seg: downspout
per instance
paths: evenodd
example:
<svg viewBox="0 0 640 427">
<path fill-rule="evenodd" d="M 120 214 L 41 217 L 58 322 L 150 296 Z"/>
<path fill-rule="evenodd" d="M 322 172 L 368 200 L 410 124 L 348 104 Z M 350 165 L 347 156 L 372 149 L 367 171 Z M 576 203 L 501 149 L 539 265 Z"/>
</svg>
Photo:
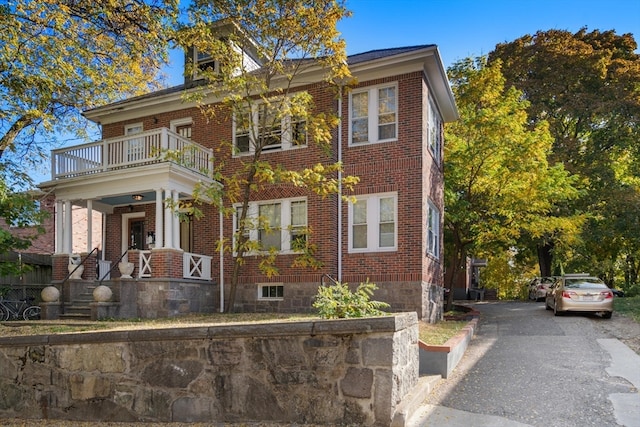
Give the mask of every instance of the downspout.
<svg viewBox="0 0 640 427">
<path fill-rule="evenodd" d="M 221 249 L 219 252 L 219 276 L 220 286 L 220 313 L 224 313 L 224 251 Z M 219 213 L 219 237 L 221 243 L 223 240 L 223 214 L 221 210 Z"/>
<path fill-rule="evenodd" d="M 337 229 L 338 227 L 337 244 L 338 248 L 337 252 L 338 256 L 337 261 L 337 281 L 342 283 L 342 207 L 342 169 L 339 169 L 338 174 L 338 197 L 337 206 L 338 216 Z M 338 115 L 339 119 L 338 126 L 338 162 L 342 162 L 342 101 L 343 87 L 342 83 L 339 87 L 338 108 Z"/>
</svg>

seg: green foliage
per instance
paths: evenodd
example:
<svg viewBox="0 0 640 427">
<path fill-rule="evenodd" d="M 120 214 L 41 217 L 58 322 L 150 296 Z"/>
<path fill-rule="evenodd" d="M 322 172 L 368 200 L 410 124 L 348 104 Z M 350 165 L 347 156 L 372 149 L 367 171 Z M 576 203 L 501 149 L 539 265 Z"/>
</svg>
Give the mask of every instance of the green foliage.
<svg viewBox="0 0 640 427">
<path fill-rule="evenodd" d="M 498 299 L 503 300 L 526 300 L 528 297 L 528 284 L 531 279 L 538 275 L 530 266 L 529 260 L 522 260 L 526 262 L 522 264 L 511 250 L 506 250 L 490 256 L 487 266 L 481 269 L 480 276 L 481 283 L 487 288 L 496 289 Z"/>
<path fill-rule="evenodd" d="M 194 196 L 198 200 L 208 200 L 228 217 L 235 217 L 236 228 L 234 238 L 219 243 L 219 249 L 234 255 L 227 310 L 233 311 L 239 275 L 246 264 L 246 258 L 259 259 L 256 266 L 260 273 L 268 277 L 278 274 L 279 252 L 264 247 L 254 238 L 256 229 L 266 233 L 283 231 L 278 224 L 249 211 L 250 203 L 264 199 L 276 189 L 290 189 L 297 194 L 323 199 L 351 189 L 358 183 L 357 177 L 342 175 L 343 166 L 331 152 L 333 135 L 341 119 L 332 111 L 321 111 L 315 104 L 312 94 L 299 88 L 304 78 L 323 85 L 325 91 L 335 92 L 352 78 L 347 65 L 345 43 L 337 29 L 338 21 L 349 15 L 343 0 L 264 0 L 236 0 L 222 1 L 198 0 L 190 3 L 188 10 L 189 23 L 176 33 L 176 41 L 189 55 L 193 49 L 219 59 L 217 70 L 198 69 L 195 61 L 187 61 L 186 74 L 203 77 L 199 84 L 185 94 L 185 101 L 194 103 L 209 121 L 228 125 L 232 120 L 246 132 L 247 144 L 237 148 L 232 141 L 222 141 L 216 152 L 214 178 L 217 185 L 204 184 L 195 189 Z M 315 163 L 284 167 L 277 157 L 261 155 L 283 135 L 296 133 L 293 144 L 303 140 L 326 156 Z M 317 248 L 307 227 L 305 242 L 294 242 L 292 250 L 296 256 L 290 264 L 292 268 L 319 268 L 322 264 L 313 258 Z M 248 61 L 243 52 L 248 52 L 256 61 Z M 283 130 L 277 133 L 263 131 L 275 128 Z M 300 128 L 293 129 L 291 122 L 299 123 Z"/>
<path fill-rule="evenodd" d="M 55 135 L 68 133 L 83 137 L 86 133 L 87 122 L 81 115 L 81 111 L 130 96 L 146 93 L 151 85 L 156 86 L 158 72 L 168 57 L 169 37 L 177 15 L 177 0 L 101 0 L 81 2 L 62 0 L 13 0 L 0 6 L 0 114 L 3 123 L 0 132 L 0 157 L 6 152 L 14 152 L 22 161 L 24 171 L 31 162 L 41 162 L 45 157 L 43 149 Z"/>
<path fill-rule="evenodd" d="M 640 322 L 640 295 L 636 295 L 630 297 L 626 296 L 622 298 L 618 297 L 614 298 L 614 311 L 624 315 L 636 321 L 636 322 Z"/>
<path fill-rule="evenodd" d="M 549 158 L 552 163 L 563 164 L 577 180 L 579 197 L 564 201 L 556 201 L 548 217 L 565 228 L 544 228 L 542 233 L 531 233 L 531 243 L 546 252 L 547 268 L 563 264 L 567 271 L 587 271 L 602 278 L 610 285 L 637 282 L 640 247 L 640 223 L 637 218 L 637 207 L 640 202 L 640 155 L 637 142 L 640 137 L 640 57 L 637 53 L 638 45 L 632 34 L 616 34 L 614 30 L 589 32 L 584 28 L 575 33 L 563 30 L 540 31 L 497 46 L 489 56 L 489 63 L 500 63 L 508 86 L 516 87 L 530 104 L 527 110 L 530 123 L 548 122 L 553 144 Z"/>
<path fill-rule="evenodd" d="M 499 62 L 487 66 L 486 58 L 465 59 L 455 64 L 448 70 L 461 119 L 446 126 L 445 163 L 445 251 L 448 255 L 448 267 L 450 271 L 461 272 L 467 256 L 484 253 L 486 258 L 503 252 L 516 245 L 523 236 L 554 230 L 561 225 L 552 221 L 545 222 L 551 213 L 555 203 L 576 197 L 573 180 L 561 165 L 549 165 L 547 158 L 553 144 L 545 121 L 539 121 L 532 127 L 527 117 L 528 102 L 524 100 L 520 91 L 506 85 Z M 509 291 L 505 295 L 516 296 Z M 454 273 L 450 280 L 455 281 Z"/>
<path fill-rule="evenodd" d="M 351 291 L 346 283 L 338 283 L 328 286 L 320 286 L 316 295 L 313 307 L 317 309 L 320 317 L 327 319 L 346 318 L 354 318 L 372 316 L 379 316 L 387 314 L 382 309 L 388 308 L 390 305 L 384 302 L 370 300 L 378 286 L 368 281 L 359 285 L 354 293 Z"/>
</svg>

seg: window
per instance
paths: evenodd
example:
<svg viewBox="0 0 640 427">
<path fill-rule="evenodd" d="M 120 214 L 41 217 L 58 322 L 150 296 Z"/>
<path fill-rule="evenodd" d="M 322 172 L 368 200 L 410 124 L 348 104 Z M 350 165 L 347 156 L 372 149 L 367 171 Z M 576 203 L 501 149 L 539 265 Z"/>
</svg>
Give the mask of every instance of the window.
<svg viewBox="0 0 640 427">
<path fill-rule="evenodd" d="M 283 116 L 278 113 L 279 104 L 277 101 L 272 104 L 260 103 L 248 108 L 239 109 L 234 115 L 234 142 L 236 154 L 245 154 L 254 153 L 258 146 L 262 147 L 262 151 L 284 150 L 307 145 L 307 123 L 305 119 L 300 117 Z"/>
<path fill-rule="evenodd" d="M 349 205 L 349 252 L 393 251 L 397 249 L 397 193 L 392 193 L 358 196 L 355 203 Z"/>
<path fill-rule="evenodd" d="M 200 79 L 204 78 L 202 71 L 217 73 L 219 72 L 219 62 L 215 60 L 211 54 L 199 51 L 196 49 L 194 49 L 194 79 Z"/>
<path fill-rule="evenodd" d="M 290 205 L 291 217 L 290 235 L 291 249 L 294 250 L 302 250 L 306 247 L 307 241 L 307 208 L 306 201 L 302 200 L 297 201 L 292 201 Z"/>
<path fill-rule="evenodd" d="M 441 119 L 439 113 L 432 100 L 430 100 L 429 105 L 429 119 L 428 124 L 429 128 L 428 139 L 429 148 L 434 158 L 439 164 L 441 156 L 441 132 L 442 124 Z"/>
<path fill-rule="evenodd" d="M 288 199 L 254 202 L 249 205 L 245 224 L 244 235 L 250 240 L 258 242 L 261 250 L 266 251 L 274 249 L 282 253 L 292 253 L 302 250 L 307 241 L 307 199 L 298 198 L 296 199 Z M 238 231 L 242 211 L 240 206 L 236 206 L 236 213 L 234 217 L 234 231 Z"/>
<path fill-rule="evenodd" d="M 427 253 L 439 259 L 440 251 L 440 212 L 429 200 L 428 205 L 427 230 Z"/>
<path fill-rule="evenodd" d="M 284 293 L 284 286 L 281 284 L 258 284 L 258 299 L 283 299 Z"/>
<path fill-rule="evenodd" d="M 378 86 L 358 91 L 354 91 L 350 96 L 350 144 L 353 145 L 364 143 L 371 143 L 389 141 L 397 139 L 397 84 L 386 86 Z"/>
<path fill-rule="evenodd" d="M 281 207 L 281 203 L 273 203 L 271 204 L 263 204 L 258 206 L 259 214 L 259 221 L 258 240 L 262 249 L 265 250 L 277 249 L 278 251 L 282 249 Z"/>
<path fill-rule="evenodd" d="M 184 118 L 173 120 L 171 120 L 170 125 L 171 130 L 184 138 L 188 139 L 192 139 L 192 128 L 193 122 L 191 117 L 186 117 L 188 118 Z"/>
</svg>

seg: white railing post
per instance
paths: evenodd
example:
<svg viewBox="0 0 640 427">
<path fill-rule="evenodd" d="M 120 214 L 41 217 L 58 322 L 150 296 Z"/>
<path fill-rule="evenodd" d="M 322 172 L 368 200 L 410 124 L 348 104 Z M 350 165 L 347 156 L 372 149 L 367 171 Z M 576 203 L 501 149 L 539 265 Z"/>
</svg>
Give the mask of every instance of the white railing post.
<svg viewBox="0 0 640 427">
<path fill-rule="evenodd" d="M 167 128 L 162 128 L 161 139 L 161 152 L 164 150 L 168 150 L 169 148 L 169 136 L 167 130 Z"/>
<path fill-rule="evenodd" d="M 150 262 L 152 256 L 152 252 L 148 250 L 144 250 L 139 252 L 140 256 L 139 257 L 139 272 L 138 277 L 141 278 L 148 277 L 152 277 L 152 271 Z"/>
</svg>

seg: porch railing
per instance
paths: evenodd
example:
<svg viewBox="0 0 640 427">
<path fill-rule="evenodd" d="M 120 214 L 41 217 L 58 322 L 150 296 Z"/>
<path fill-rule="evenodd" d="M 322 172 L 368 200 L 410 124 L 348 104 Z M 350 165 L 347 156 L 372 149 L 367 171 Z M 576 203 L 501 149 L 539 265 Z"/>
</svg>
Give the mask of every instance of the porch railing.
<svg viewBox="0 0 640 427">
<path fill-rule="evenodd" d="M 190 279 L 211 280 L 211 269 L 212 257 L 204 255 L 185 252 L 183 254 L 183 278 Z M 154 277 L 152 272 L 151 261 L 153 251 L 147 250 L 139 251 L 138 272 L 138 278 L 145 278 Z"/>
<path fill-rule="evenodd" d="M 132 135 L 128 135 L 75 146 L 52 150 L 52 180 L 70 178 L 85 175 L 155 163 L 173 161 L 198 173 L 207 176 L 211 176 L 213 169 L 213 150 L 200 145 L 173 132 L 166 128 L 160 128 Z"/>
<path fill-rule="evenodd" d="M 212 257 L 203 255 L 185 252 L 183 255 L 183 277 L 185 278 L 207 280 L 211 280 L 211 265 Z"/>
</svg>

